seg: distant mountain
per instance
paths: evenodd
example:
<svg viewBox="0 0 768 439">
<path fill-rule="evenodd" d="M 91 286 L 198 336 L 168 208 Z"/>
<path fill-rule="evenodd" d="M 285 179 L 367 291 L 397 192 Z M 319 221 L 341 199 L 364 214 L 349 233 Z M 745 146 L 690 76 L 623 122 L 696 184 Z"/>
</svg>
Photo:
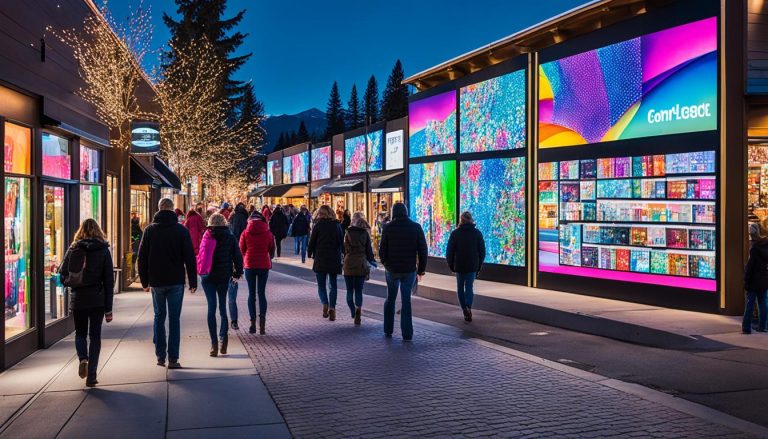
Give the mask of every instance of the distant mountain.
<svg viewBox="0 0 768 439">
<path fill-rule="evenodd" d="M 320 136 L 325 132 L 326 126 L 326 117 L 324 112 L 316 108 L 313 108 L 296 114 L 290 115 L 268 116 L 262 124 L 267 132 L 266 143 L 263 153 L 268 153 L 273 151 L 281 133 L 286 132 L 297 131 L 302 120 L 303 120 L 310 135 L 316 131 Z"/>
</svg>

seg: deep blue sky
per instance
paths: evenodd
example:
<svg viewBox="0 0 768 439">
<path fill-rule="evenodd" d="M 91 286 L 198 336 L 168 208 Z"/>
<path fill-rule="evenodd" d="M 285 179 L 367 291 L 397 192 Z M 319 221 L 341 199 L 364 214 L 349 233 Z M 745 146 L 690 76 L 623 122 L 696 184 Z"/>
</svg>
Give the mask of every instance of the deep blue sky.
<svg viewBox="0 0 768 439">
<path fill-rule="evenodd" d="M 337 79 L 345 106 L 352 84 L 356 84 L 361 95 L 371 74 L 376 76 L 382 93 L 389 72 L 397 59 L 401 59 L 407 76 L 416 73 L 582 4 L 587 0 L 250 0 L 229 0 L 227 18 L 240 9 L 247 9 L 240 30 L 250 34 L 240 52 L 253 52 L 251 59 L 238 73 L 238 79 L 253 81 L 257 97 L 264 102 L 267 114 L 292 114 L 314 106 L 324 111 L 332 82 Z M 151 6 L 154 25 L 153 47 L 161 48 L 170 35 L 162 20 L 162 13 L 176 14 L 174 0 L 144 0 L 144 4 Z M 116 18 L 125 17 L 130 5 L 137 5 L 140 0 L 109 0 L 108 4 Z"/>
</svg>

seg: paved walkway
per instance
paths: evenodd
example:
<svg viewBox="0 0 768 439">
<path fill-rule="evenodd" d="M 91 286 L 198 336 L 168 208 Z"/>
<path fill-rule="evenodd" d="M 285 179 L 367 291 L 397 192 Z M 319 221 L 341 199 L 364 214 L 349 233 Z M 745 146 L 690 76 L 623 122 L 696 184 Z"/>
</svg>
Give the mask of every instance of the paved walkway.
<svg viewBox="0 0 768 439">
<path fill-rule="evenodd" d="M 104 337 L 97 388 L 87 389 L 78 375 L 73 336 L 68 337 L 49 349 L 39 351 L 0 375 L 0 438 L 134 438 L 291 437 L 283 419 L 263 385 L 237 336 L 230 337 L 229 355 L 213 358 L 208 356 L 210 345 L 205 321 L 206 309 L 204 294 L 186 295 L 183 308 L 181 358 L 184 369 L 170 371 L 156 365 L 152 340 L 152 308 L 149 293 L 134 292 L 116 295 L 115 321 L 104 325 Z"/>
</svg>

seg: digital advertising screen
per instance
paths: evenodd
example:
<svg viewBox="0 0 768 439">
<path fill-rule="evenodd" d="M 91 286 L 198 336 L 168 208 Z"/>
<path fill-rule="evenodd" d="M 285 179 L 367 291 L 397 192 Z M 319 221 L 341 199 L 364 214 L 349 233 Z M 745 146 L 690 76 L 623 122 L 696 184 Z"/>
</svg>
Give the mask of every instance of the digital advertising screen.
<svg viewBox="0 0 768 439">
<path fill-rule="evenodd" d="M 542 64 L 539 69 L 539 148 L 548 148 L 589 144 L 626 139 L 715 130 L 718 125 L 718 43 L 717 18 L 713 17 L 649 34 L 586 52 Z"/>
<path fill-rule="evenodd" d="M 331 145 L 319 148 L 317 148 L 312 150 L 312 180 L 319 180 L 331 178 Z"/>
<path fill-rule="evenodd" d="M 420 224 L 424 230 L 430 256 L 444 257 L 449 236 L 456 225 L 456 161 L 441 161 L 437 162 L 409 165 L 409 210 L 411 219 Z"/>
<path fill-rule="evenodd" d="M 146 121 L 135 121 L 131 123 L 131 154 L 154 154 L 159 152 L 161 148 L 160 126 L 158 122 Z"/>
<path fill-rule="evenodd" d="M 478 229 L 483 233 L 486 249 L 486 262 L 490 263 L 522 267 L 525 266 L 526 216 L 525 177 L 526 173 L 524 157 L 464 161 L 460 163 L 460 212 L 468 211 L 472 214 Z"/>
<path fill-rule="evenodd" d="M 289 156 L 284 159 L 290 160 L 290 178 L 289 183 L 304 183 L 308 181 L 309 175 L 309 151 L 305 151 L 300 153 Z"/>
<path fill-rule="evenodd" d="M 269 185 L 274 185 L 275 183 L 274 179 L 275 165 L 275 161 L 268 161 L 266 164 L 266 184 Z"/>
<path fill-rule="evenodd" d="M 371 132 L 366 135 L 366 139 L 368 151 L 367 170 L 373 172 L 383 170 L 383 131 L 382 130 Z"/>
<path fill-rule="evenodd" d="M 290 156 L 283 158 L 282 177 L 282 183 L 292 183 L 291 179 L 292 175 L 292 161 Z"/>
<path fill-rule="evenodd" d="M 345 174 L 354 174 L 361 173 L 366 171 L 366 137 L 364 134 L 344 140 Z"/>
<path fill-rule="evenodd" d="M 402 169 L 404 166 L 404 131 L 402 130 L 395 131 L 386 133 L 386 169 L 391 170 Z"/>
<path fill-rule="evenodd" d="M 409 103 L 409 154 L 411 158 L 435 155 L 456 153 L 456 91 L 452 90 L 443 93 Z"/>
<path fill-rule="evenodd" d="M 717 195 L 715 150 L 694 152 L 624 157 L 612 157 L 543 163 L 539 164 L 539 271 L 543 272 L 716 292 L 716 205 Z"/>
<path fill-rule="evenodd" d="M 465 153 L 506 150 L 526 147 L 526 79 L 525 70 L 520 70 L 460 88 L 460 152 Z"/>
</svg>

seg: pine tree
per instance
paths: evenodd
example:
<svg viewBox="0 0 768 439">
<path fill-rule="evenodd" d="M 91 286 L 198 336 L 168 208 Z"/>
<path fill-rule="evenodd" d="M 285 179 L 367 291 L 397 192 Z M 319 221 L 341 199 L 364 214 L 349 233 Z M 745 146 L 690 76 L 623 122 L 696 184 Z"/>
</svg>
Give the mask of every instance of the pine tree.
<svg viewBox="0 0 768 439">
<path fill-rule="evenodd" d="M 274 151 L 278 151 L 284 149 L 286 145 L 286 134 L 285 132 L 281 132 L 277 142 L 275 146 Z"/>
<path fill-rule="evenodd" d="M 368 81 L 363 100 L 364 100 L 364 124 L 371 124 L 377 122 L 379 119 L 379 98 L 377 82 L 375 76 L 372 75 Z"/>
<path fill-rule="evenodd" d="M 349 130 L 357 128 L 363 125 L 363 116 L 361 112 L 360 103 L 356 86 L 353 84 L 350 94 L 350 97 L 347 105 L 346 114 L 346 128 Z"/>
<path fill-rule="evenodd" d="M 335 81 L 332 86 L 328 101 L 326 113 L 327 125 L 325 136 L 326 140 L 330 140 L 333 135 L 339 134 L 345 132 L 344 114 L 340 95 L 337 82 Z"/>
<path fill-rule="evenodd" d="M 382 100 L 381 115 L 383 119 L 388 120 L 398 119 L 407 115 L 408 107 L 408 101 L 409 91 L 407 85 L 403 84 L 404 77 L 404 73 L 401 62 L 398 58 L 388 78 Z"/>
<path fill-rule="evenodd" d="M 297 141 L 298 137 L 297 133 L 295 130 L 290 133 L 289 140 L 287 146 L 288 147 L 290 147 L 295 145 L 299 142 Z"/>
<path fill-rule="evenodd" d="M 234 159 L 236 163 L 235 171 L 244 173 L 248 181 L 257 181 L 260 177 L 262 163 L 257 157 L 257 153 L 262 149 L 264 139 L 266 138 L 266 131 L 261 127 L 260 123 L 264 118 L 264 107 L 262 102 L 256 99 L 252 83 L 249 82 L 244 85 L 244 91 L 235 108 L 235 115 L 236 121 L 232 129 L 235 131 L 254 131 L 255 136 L 244 136 L 246 142 L 231 146 L 235 149 Z"/>
<path fill-rule="evenodd" d="M 310 137 L 303 119 L 300 123 L 298 130 L 296 142 L 296 144 L 310 141 Z"/>
</svg>

